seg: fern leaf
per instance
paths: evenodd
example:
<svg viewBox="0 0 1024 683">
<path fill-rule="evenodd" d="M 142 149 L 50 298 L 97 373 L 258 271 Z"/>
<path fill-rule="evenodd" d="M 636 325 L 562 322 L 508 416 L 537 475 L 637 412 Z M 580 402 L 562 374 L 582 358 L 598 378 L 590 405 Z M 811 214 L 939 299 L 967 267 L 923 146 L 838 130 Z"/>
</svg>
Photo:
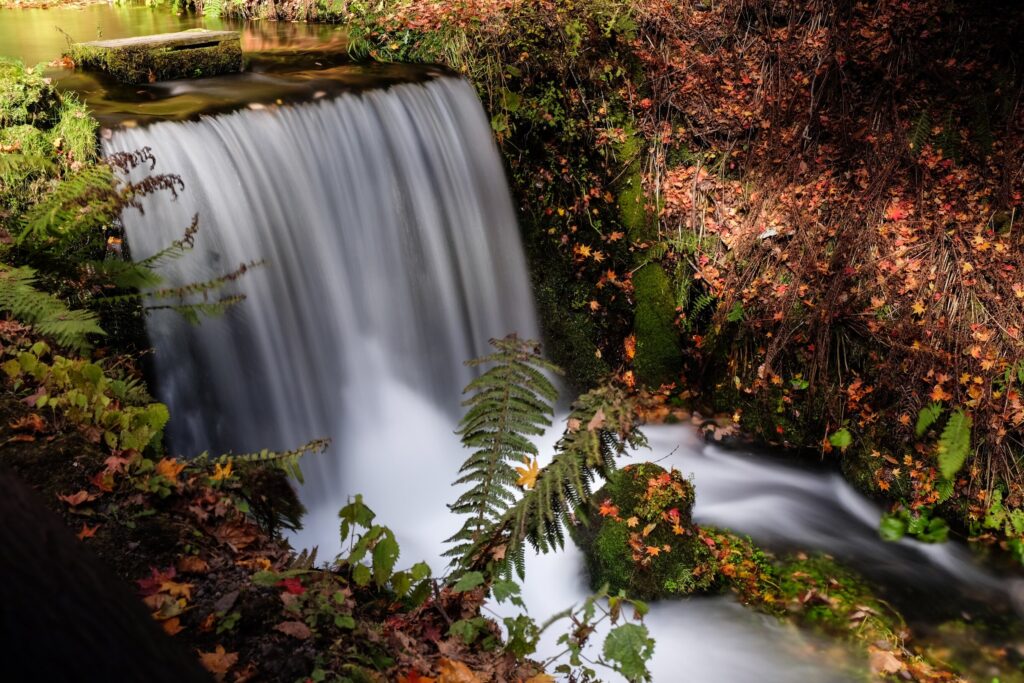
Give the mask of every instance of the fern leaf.
<svg viewBox="0 0 1024 683">
<path fill-rule="evenodd" d="M 72 310 L 60 299 L 35 288 L 35 270 L 26 266 L 15 268 L 0 265 L 0 310 L 6 311 L 14 318 L 35 328 L 39 333 L 51 338 L 65 348 L 81 354 L 91 349 L 88 334 L 105 335 L 94 313 L 82 310 Z"/>
<path fill-rule="evenodd" d="M 462 403 L 467 409 L 458 431 L 465 447 L 474 449 L 461 468 L 457 484 L 471 485 L 450 507 L 452 511 L 469 517 L 458 532 L 447 540 L 454 546 L 445 553 L 455 564 L 465 566 L 470 559 L 467 553 L 487 535 L 515 499 L 515 488 L 518 477 L 513 467 L 537 455 L 537 449 L 527 437 L 541 435 L 550 424 L 557 391 L 543 371 L 560 372 L 558 368 L 540 357 L 537 343 L 510 336 L 490 341 L 496 352 L 467 362 L 470 367 L 491 366 L 465 388 L 472 395 Z"/>
<path fill-rule="evenodd" d="M 970 451 L 970 436 L 972 420 L 963 410 L 958 409 L 950 417 L 940 437 L 938 445 L 938 457 L 940 471 L 945 479 L 951 479 L 963 466 Z"/>
<path fill-rule="evenodd" d="M 210 458 L 208 453 L 204 453 L 194 459 L 193 463 L 200 465 L 222 465 L 232 462 L 257 463 L 276 466 L 283 470 L 287 475 L 297 480 L 300 484 L 304 482 L 300 464 L 301 457 L 309 453 L 324 453 L 331 442 L 327 439 L 315 439 L 293 450 L 280 452 L 266 449 L 258 452 L 242 454 L 225 454 L 213 459 Z"/>
</svg>

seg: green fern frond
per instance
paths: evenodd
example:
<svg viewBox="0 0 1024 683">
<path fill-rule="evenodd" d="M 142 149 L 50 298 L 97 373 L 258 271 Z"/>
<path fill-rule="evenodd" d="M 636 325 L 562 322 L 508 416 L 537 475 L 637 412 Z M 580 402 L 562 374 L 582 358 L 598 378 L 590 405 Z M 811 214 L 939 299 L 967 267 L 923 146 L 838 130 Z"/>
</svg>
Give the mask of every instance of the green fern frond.
<svg viewBox="0 0 1024 683">
<path fill-rule="evenodd" d="M 116 189 L 116 180 L 112 170 L 106 163 L 87 166 L 63 179 L 22 217 L 21 230 L 15 241 L 20 244 L 29 239 L 43 241 L 61 239 L 75 233 L 80 234 L 104 228 L 117 218 L 123 205 L 123 199 Z"/>
<path fill-rule="evenodd" d="M 543 553 L 563 547 L 567 529 L 574 514 L 591 495 L 591 485 L 596 475 L 606 476 L 615 469 L 614 459 L 628 449 L 646 445 L 646 440 L 636 428 L 635 408 L 631 399 L 620 388 L 604 385 L 580 397 L 573 406 L 564 434 L 557 444 L 554 458 L 538 475 L 534 486 L 508 509 L 484 539 L 467 548 L 471 564 L 484 565 L 493 561 L 499 573 L 514 569 L 521 577 L 524 573 L 526 544 Z"/>
<path fill-rule="evenodd" d="M 88 311 L 71 309 L 60 299 L 35 288 L 35 270 L 26 266 L 15 268 L 0 265 L 0 310 L 6 311 L 14 318 L 33 327 L 41 334 L 54 340 L 62 347 L 82 354 L 92 348 L 87 335 L 104 333 L 95 315 Z"/>
<path fill-rule="evenodd" d="M 928 142 L 932 125 L 930 114 L 926 111 L 922 111 L 912 124 L 909 132 L 908 143 L 910 149 L 913 154 L 919 154 L 924 145 Z"/>
<path fill-rule="evenodd" d="M 557 391 L 543 371 L 561 373 L 558 368 L 540 356 L 537 343 L 511 336 L 490 341 L 496 352 L 466 363 L 471 367 L 492 366 L 466 386 L 465 392 L 473 394 L 463 404 L 467 409 L 458 430 L 464 446 L 474 450 L 460 469 L 460 478 L 454 483 L 471 485 L 450 507 L 453 512 L 469 516 L 462 528 L 446 541 L 454 545 L 445 554 L 454 564 L 466 566 L 469 551 L 485 538 L 515 499 L 514 491 L 519 478 L 513 466 L 536 458 L 537 450 L 528 437 L 541 435 L 550 424 Z"/>
<path fill-rule="evenodd" d="M 293 450 L 280 452 L 266 449 L 257 452 L 241 454 L 225 454 L 215 458 L 210 458 L 209 454 L 205 452 L 192 460 L 193 464 L 198 466 L 219 465 L 224 465 L 230 462 L 237 463 L 256 463 L 276 466 L 283 470 L 287 475 L 295 479 L 300 483 L 304 482 L 300 464 L 301 457 L 309 453 L 324 453 L 330 444 L 330 439 L 315 439 Z"/>
</svg>

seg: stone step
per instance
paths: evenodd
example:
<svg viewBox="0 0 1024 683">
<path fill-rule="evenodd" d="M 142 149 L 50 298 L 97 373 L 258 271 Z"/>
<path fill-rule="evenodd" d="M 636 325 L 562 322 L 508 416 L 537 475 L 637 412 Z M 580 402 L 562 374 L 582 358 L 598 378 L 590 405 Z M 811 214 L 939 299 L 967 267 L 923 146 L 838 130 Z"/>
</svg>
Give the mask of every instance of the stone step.
<svg viewBox="0 0 1024 683">
<path fill-rule="evenodd" d="M 71 46 L 69 56 L 82 69 L 105 72 L 125 84 L 141 84 L 183 78 L 198 78 L 242 71 L 243 63 L 240 35 L 238 31 L 213 31 L 201 29 L 193 29 L 187 31 L 109 40 L 76 43 Z"/>
</svg>

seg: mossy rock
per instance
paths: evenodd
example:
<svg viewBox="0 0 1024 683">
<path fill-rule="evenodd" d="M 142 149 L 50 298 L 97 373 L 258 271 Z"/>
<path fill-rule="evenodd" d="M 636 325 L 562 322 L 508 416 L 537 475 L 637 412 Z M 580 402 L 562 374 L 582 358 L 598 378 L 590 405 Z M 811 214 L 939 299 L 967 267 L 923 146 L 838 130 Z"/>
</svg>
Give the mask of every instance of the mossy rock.
<svg viewBox="0 0 1024 683">
<path fill-rule="evenodd" d="M 698 529 L 691 520 L 694 497 L 693 485 L 674 470 L 668 471 L 651 462 L 626 467 L 614 473 L 605 485 L 592 496 L 583 521 L 573 529 L 573 537 L 585 555 L 592 585 L 596 587 L 608 584 L 612 592 L 623 590 L 630 596 L 645 599 L 679 596 L 710 589 L 717 580 L 715 563 L 707 545 L 700 541 Z"/>
<path fill-rule="evenodd" d="M 634 326 L 636 338 L 636 349 L 634 364 L 637 378 L 642 384 L 653 387 L 677 381 L 682 367 L 682 350 L 675 324 L 676 313 L 670 279 L 661 266 L 655 263 L 649 263 L 638 270 L 633 277 L 635 308 Z"/>
<path fill-rule="evenodd" d="M 239 32 L 191 30 L 176 33 L 162 34 L 115 40 L 86 42 L 72 45 L 69 55 L 76 65 L 84 69 L 105 72 L 122 83 L 137 84 L 183 78 L 198 78 L 242 71 L 243 59 Z"/>
<path fill-rule="evenodd" d="M 60 99 L 56 91 L 48 79 L 43 77 L 38 68 L 26 69 L 18 62 L 0 59 L 0 127 L 23 125 L 30 125 L 46 129 L 55 123 L 59 116 Z"/>
</svg>

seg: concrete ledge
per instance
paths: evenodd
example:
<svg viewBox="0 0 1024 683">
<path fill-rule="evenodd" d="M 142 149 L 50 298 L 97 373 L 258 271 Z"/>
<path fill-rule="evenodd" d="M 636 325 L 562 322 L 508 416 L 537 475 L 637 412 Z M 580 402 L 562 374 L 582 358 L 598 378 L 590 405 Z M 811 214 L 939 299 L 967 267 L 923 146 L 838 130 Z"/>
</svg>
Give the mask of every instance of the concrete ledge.
<svg viewBox="0 0 1024 683">
<path fill-rule="evenodd" d="M 197 78 L 241 71 L 243 63 L 240 34 L 234 31 L 212 31 L 194 29 L 188 31 L 112 40 L 96 41 L 72 44 L 69 55 L 79 68 L 107 73 L 122 83 L 139 84 L 182 78 Z"/>
</svg>

